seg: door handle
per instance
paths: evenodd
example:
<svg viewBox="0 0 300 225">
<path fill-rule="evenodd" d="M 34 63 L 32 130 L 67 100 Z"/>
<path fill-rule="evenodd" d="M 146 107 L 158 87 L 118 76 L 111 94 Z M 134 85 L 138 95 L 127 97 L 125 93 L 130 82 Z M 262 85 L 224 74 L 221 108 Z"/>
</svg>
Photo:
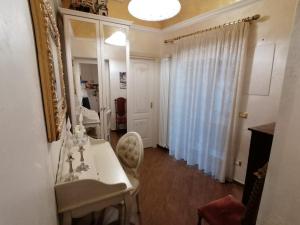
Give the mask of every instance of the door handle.
<svg viewBox="0 0 300 225">
<path fill-rule="evenodd" d="M 150 107 L 152 110 L 153 106 L 153 102 L 150 102 Z"/>
<path fill-rule="evenodd" d="M 240 112 L 239 115 L 240 118 L 247 119 L 248 117 L 248 112 Z"/>
</svg>

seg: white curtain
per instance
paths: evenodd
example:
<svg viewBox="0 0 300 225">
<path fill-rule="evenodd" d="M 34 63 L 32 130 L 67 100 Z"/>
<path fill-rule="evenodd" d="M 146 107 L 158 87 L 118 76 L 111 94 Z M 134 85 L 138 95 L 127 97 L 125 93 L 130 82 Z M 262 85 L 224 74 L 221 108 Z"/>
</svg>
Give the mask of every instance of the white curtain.
<svg viewBox="0 0 300 225">
<path fill-rule="evenodd" d="M 159 122 L 159 145 L 163 147 L 168 148 L 168 124 L 169 104 L 169 89 L 170 69 L 170 58 L 164 58 L 161 60 L 160 81 L 160 101 Z"/>
<path fill-rule="evenodd" d="M 240 89 L 240 85 L 243 72 L 243 64 L 247 43 L 247 39 L 249 31 L 249 23 L 239 23 L 196 35 L 184 38 L 176 42 L 176 52 L 173 56 L 171 73 L 170 94 L 169 141 L 170 154 L 175 156 L 176 159 L 185 159 L 189 165 L 199 165 L 197 167 L 221 182 L 232 177 L 233 164 L 235 149 L 235 136 L 237 117 L 237 107 Z"/>
</svg>

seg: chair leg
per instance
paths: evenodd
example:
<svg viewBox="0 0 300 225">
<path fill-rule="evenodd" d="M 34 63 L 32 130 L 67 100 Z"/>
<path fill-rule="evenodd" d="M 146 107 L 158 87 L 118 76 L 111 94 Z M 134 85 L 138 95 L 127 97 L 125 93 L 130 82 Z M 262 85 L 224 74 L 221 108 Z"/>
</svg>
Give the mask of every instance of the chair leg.
<svg viewBox="0 0 300 225">
<path fill-rule="evenodd" d="M 72 225 L 72 217 L 70 212 L 67 212 L 63 214 L 63 223 L 61 224 L 66 225 Z"/>
<path fill-rule="evenodd" d="M 120 204 L 118 208 L 119 214 L 119 223 L 120 225 L 124 225 L 124 221 L 125 217 L 124 218 L 125 212 L 125 206 L 126 205 L 122 204 L 121 205 Z"/>
<path fill-rule="evenodd" d="M 98 214 L 97 223 L 95 225 L 101 224 L 102 225 L 104 221 L 105 213 L 106 209 L 105 208 L 100 212 Z"/>
<path fill-rule="evenodd" d="M 124 225 L 130 225 L 130 221 L 132 214 L 132 206 L 133 200 L 131 195 L 130 194 L 126 194 L 125 197 L 124 201 L 125 205 L 123 206 L 125 206 L 124 221 Z"/>
<path fill-rule="evenodd" d="M 137 210 L 138 215 L 139 214 L 141 213 L 140 207 L 140 203 L 139 194 L 136 194 L 136 198 L 135 196 L 136 200 Z"/>
<path fill-rule="evenodd" d="M 93 225 L 97 225 L 99 221 L 100 216 L 101 218 L 102 211 L 100 212 L 93 212 L 92 215 L 92 223 Z"/>
<path fill-rule="evenodd" d="M 198 225 L 202 225 L 202 217 L 198 215 Z"/>
</svg>

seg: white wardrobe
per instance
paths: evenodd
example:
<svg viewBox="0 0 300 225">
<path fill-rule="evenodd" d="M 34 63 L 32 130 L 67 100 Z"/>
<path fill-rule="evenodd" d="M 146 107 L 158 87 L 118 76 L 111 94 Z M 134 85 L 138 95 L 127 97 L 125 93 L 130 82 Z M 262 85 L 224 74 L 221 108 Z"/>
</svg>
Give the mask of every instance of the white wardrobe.
<svg viewBox="0 0 300 225">
<path fill-rule="evenodd" d="M 112 99 L 110 68 L 110 64 L 115 65 L 116 61 L 121 62 L 122 68 L 118 73 L 125 73 L 129 71 L 129 46 L 128 35 L 131 22 L 123 20 L 66 9 L 60 8 L 60 12 L 63 18 L 67 69 L 67 90 L 68 95 L 72 126 L 73 128 L 78 124 L 79 114 L 83 111 L 85 127 L 96 127 L 98 138 L 109 140 L 111 127 L 112 113 L 114 113 L 114 105 Z"/>
</svg>

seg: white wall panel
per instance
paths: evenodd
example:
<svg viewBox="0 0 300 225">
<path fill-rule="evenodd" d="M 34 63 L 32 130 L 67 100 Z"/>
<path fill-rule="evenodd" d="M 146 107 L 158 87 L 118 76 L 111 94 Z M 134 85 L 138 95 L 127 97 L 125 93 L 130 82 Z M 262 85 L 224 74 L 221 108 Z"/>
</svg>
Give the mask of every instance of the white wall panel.
<svg viewBox="0 0 300 225">
<path fill-rule="evenodd" d="M 250 77 L 250 81 L 249 92 L 250 95 L 255 95 L 268 96 L 270 92 L 271 81 L 273 68 L 274 57 L 275 49 L 275 45 L 273 44 L 264 44 L 256 46 L 255 53 L 254 53 L 252 69 Z"/>
</svg>

